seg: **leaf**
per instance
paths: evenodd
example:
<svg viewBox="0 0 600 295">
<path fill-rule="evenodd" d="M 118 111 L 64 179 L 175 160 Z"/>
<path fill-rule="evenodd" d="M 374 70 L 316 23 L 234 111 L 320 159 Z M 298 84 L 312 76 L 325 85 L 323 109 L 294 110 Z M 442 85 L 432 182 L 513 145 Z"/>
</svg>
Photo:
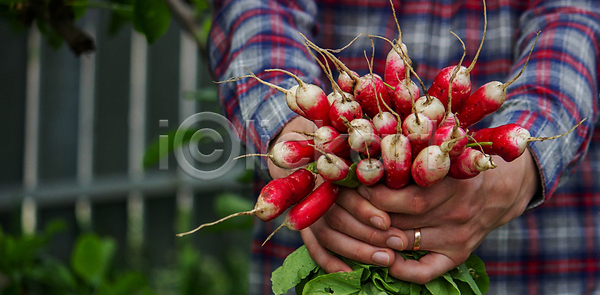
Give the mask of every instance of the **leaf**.
<svg viewBox="0 0 600 295">
<path fill-rule="evenodd" d="M 377 287 L 375 285 L 373 282 L 369 282 L 362 286 L 362 287 L 360 291 L 357 295 L 387 295 L 390 294 L 384 291 L 383 291 Z"/>
<path fill-rule="evenodd" d="M 301 280 L 309 275 L 318 265 L 313 261 L 304 245 L 288 255 L 284 261 L 282 266 L 276 269 L 272 274 L 271 280 L 272 282 L 272 290 L 277 295 L 283 294 L 298 284 Z"/>
<path fill-rule="evenodd" d="M 165 34 L 169 26 L 171 14 L 167 4 L 164 0 L 135 0 L 134 13 L 134 28 L 145 35 L 148 43 L 152 44 L 160 37 Z"/>
<path fill-rule="evenodd" d="M 490 280 L 485 270 L 485 265 L 483 261 L 475 254 L 471 254 L 467 260 L 464 264 L 477 285 L 481 293 L 484 294 L 488 292 Z"/>
<path fill-rule="evenodd" d="M 363 184 L 358 180 L 358 178 L 356 174 L 356 168 L 357 164 L 353 163 L 350 167 L 348 174 L 345 179 L 339 181 L 333 182 L 336 184 L 347 187 L 352 188 L 356 188 Z"/>
<path fill-rule="evenodd" d="M 354 295 L 359 293 L 361 289 L 361 280 L 363 269 L 359 269 L 348 273 L 343 272 L 326 274 L 315 278 L 308 282 L 304 287 L 302 295 L 330 294 L 337 295 Z"/>
<path fill-rule="evenodd" d="M 308 170 L 316 174 L 318 174 L 317 163 L 317 161 L 316 161 L 309 163 L 306 168 Z"/>
<path fill-rule="evenodd" d="M 77 240 L 71 258 L 71 266 L 74 272 L 87 283 L 94 286 L 99 286 L 103 279 L 105 279 L 107 271 L 116 249 L 116 243 L 111 239 L 102 239 L 98 236 L 94 234 L 86 234 L 80 236 Z"/>
<path fill-rule="evenodd" d="M 453 282 L 450 276 L 450 281 L 442 276 L 435 279 L 425 284 L 425 286 L 432 294 L 439 295 L 460 295 L 460 291 L 459 291 L 457 286 Z"/>
</svg>

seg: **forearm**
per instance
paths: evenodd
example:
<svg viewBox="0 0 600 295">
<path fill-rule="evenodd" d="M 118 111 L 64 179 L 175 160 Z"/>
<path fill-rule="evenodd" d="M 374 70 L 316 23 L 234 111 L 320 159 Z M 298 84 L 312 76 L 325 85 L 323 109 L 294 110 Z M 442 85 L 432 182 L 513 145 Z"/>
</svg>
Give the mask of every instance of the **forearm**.
<svg viewBox="0 0 600 295">
<path fill-rule="evenodd" d="M 530 208 L 537 206 L 550 197 L 556 188 L 560 177 L 578 161 L 585 152 L 597 117 L 598 93 L 598 44 L 600 33 L 600 21 L 599 7 L 590 4 L 582 5 L 578 8 L 557 6 L 548 1 L 538 7 L 534 7 L 521 17 L 522 22 L 520 38 L 517 43 L 517 58 L 511 77 L 516 75 L 521 69 L 538 32 L 540 32 L 539 40 L 532 53 L 530 62 L 520 78 L 508 88 L 508 98 L 501 110 L 494 115 L 492 126 L 510 123 L 516 123 L 528 129 L 532 136 L 541 137 L 552 136 L 566 132 L 584 118 L 588 119 L 576 131 L 559 139 L 530 143 L 530 150 L 540 170 L 542 189 L 541 195 L 530 204 Z"/>
<path fill-rule="evenodd" d="M 247 68 L 266 81 L 288 89 L 296 84 L 294 79 L 280 72 L 264 73 L 264 69 L 287 69 L 306 81 L 318 84 L 319 69 L 304 47 L 299 31 L 308 36 L 314 31 L 314 18 L 316 7 L 312 1 L 289 1 L 285 2 L 240 0 L 241 1 L 222 1 L 217 3 L 217 10 L 211 31 L 209 44 L 210 66 L 216 80 L 224 80 L 234 77 L 248 75 Z M 237 81 L 219 84 L 219 98 L 224 111 L 235 127 L 241 139 L 247 146 L 250 151 L 265 153 L 269 143 L 295 115 L 286 104 L 285 94 L 262 84 L 251 78 L 245 78 Z"/>
</svg>

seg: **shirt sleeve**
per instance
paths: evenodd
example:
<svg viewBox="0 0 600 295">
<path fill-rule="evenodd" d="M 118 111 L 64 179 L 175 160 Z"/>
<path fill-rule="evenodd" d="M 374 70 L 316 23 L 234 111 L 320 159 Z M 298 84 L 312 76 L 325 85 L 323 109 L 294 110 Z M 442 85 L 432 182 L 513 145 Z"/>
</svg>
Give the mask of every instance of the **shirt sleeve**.
<svg viewBox="0 0 600 295">
<path fill-rule="evenodd" d="M 305 48 L 300 31 L 310 39 L 316 32 L 315 18 L 317 8 L 313 1 L 272 1 L 236 0 L 234 1 L 216 1 L 216 12 L 209 36 L 208 48 L 209 54 L 209 65 L 215 79 L 223 81 L 233 77 L 248 75 L 248 69 L 264 80 L 287 89 L 298 84 L 293 78 L 281 72 L 263 72 L 267 69 L 284 69 L 295 74 L 306 82 L 322 85 L 318 80 L 320 69 Z M 219 84 L 219 98 L 222 108 L 249 152 L 266 153 L 269 141 L 280 132 L 284 125 L 297 115 L 287 107 L 284 93 L 264 85 L 251 78 L 245 78 L 237 81 Z M 265 161 L 262 157 L 262 169 L 266 169 Z"/>
<path fill-rule="evenodd" d="M 559 184 L 562 176 L 566 177 L 586 152 L 598 118 L 599 88 L 598 84 L 600 27 L 600 5 L 591 1 L 538 1 L 540 4 L 534 6 L 520 17 L 520 30 L 515 51 L 516 60 L 511 77 L 516 76 L 523 66 L 536 38 L 536 33 L 540 31 L 538 43 L 534 47 L 529 63 L 521 75 L 508 89 L 507 101 L 493 118 L 492 127 L 508 123 L 516 123 L 528 129 L 533 137 L 547 137 L 565 133 L 586 117 L 585 122 L 573 132 L 563 137 L 553 140 L 530 142 L 529 147 L 539 169 L 543 188 L 542 193 L 534 198 L 527 209 L 534 208 L 549 199 Z"/>
</svg>

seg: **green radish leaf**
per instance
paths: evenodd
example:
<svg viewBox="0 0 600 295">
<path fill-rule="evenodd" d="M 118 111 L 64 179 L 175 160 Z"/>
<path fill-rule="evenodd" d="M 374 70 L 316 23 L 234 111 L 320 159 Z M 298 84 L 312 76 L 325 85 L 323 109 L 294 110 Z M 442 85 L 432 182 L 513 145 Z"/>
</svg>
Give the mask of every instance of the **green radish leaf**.
<svg viewBox="0 0 600 295">
<path fill-rule="evenodd" d="M 454 284 L 449 283 L 446 279 L 442 277 L 439 277 L 425 284 L 425 286 L 432 294 L 441 295 L 460 295 L 460 291 L 459 291 L 457 286 Z"/>
<path fill-rule="evenodd" d="M 475 254 L 471 254 L 467 260 L 464 265 L 475 282 L 482 295 L 488 292 L 490 280 L 485 270 L 485 265 L 483 261 Z"/>
<path fill-rule="evenodd" d="M 358 178 L 356 174 L 356 169 L 357 163 L 353 163 L 350 167 L 348 174 L 345 179 L 339 181 L 333 182 L 336 184 L 347 187 L 352 188 L 356 188 L 363 184 L 358 180 Z"/>
<path fill-rule="evenodd" d="M 390 294 L 380 289 L 372 282 L 367 282 L 367 283 L 363 285 L 360 291 L 357 295 L 387 295 Z"/>
<path fill-rule="evenodd" d="M 314 161 L 307 165 L 306 169 L 316 174 L 318 174 L 317 163 L 317 161 Z"/>
<path fill-rule="evenodd" d="M 134 25 L 135 29 L 144 34 L 149 44 L 151 44 L 160 37 L 165 34 L 169 26 L 171 14 L 168 6 L 164 0 L 136 0 L 134 8 Z"/>
<path fill-rule="evenodd" d="M 271 280 L 272 282 L 272 290 L 277 295 L 283 294 L 298 284 L 303 279 L 313 272 L 318 266 L 311 258 L 305 246 L 302 246 L 286 257 L 282 266 L 276 269 L 272 274 Z"/>
<path fill-rule="evenodd" d="M 422 285 L 414 283 L 410 283 L 410 295 L 420 295 L 423 293 L 425 293 L 424 290 L 425 289 L 426 292 L 427 289 L 425 288 L 424 287 L 424 285 Z"/>
<path fill-rule="evenodd" d="M 314 278 L 305 285 L 302 295 L 332 294 L 339 295 L 354 295 L 359 293 L 361 289 L 361 280 L 363 269 L 359 269 L 348 273 L 333 273 L 327 274 Z"/>
</svg>

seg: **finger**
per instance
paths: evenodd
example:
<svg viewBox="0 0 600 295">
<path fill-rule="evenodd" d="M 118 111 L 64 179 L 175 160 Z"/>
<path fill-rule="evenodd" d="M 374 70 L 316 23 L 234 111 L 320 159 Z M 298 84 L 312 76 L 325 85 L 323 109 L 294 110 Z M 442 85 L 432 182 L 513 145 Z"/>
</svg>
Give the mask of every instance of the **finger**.
<svg viewBox="0 0 600 295">
<path fill-rule="evenodd" d="M 319 244 L 311 229 L 307 228 L 300 231 L 301 236 L 308 251 L 312 259 L 322 268 L 328 273 L 343 272 L 350 272 L 353 270 L 349 266 L 340 259 L 331 253 L 326 249 Z"/>
<path fill-rule="evenodd" d="M 388 248 L 377 247 L 351 237 L 330 228 L 325 220 L 322 218 L 310 227 L 319 243 L 319 244 L 333 252 L 348 258 L 362 263 L 382 266 L 386 267 L 392 264 L 395 258 L 394 252 L 392 249 Z"/>
<path fill-rule="evenodd" d="M 364 224 L 372 226 L 381 230 L 385 230 L 389 228 L 391 223 L 391 220 L 388 213 L 377 208 L 366 199 L 360 196 L 355 189 L 344 189 L 336 201 L 336 203 L 342 207 L 360 221 Z"/>
<path fill-rule="evenodd" d="M 448 238 L 452 236 L 440 228 L 427 227 L 421 228 L 419 234 L 420 238 L 417 237 L 415 229 L 403 230 L 407 238 L 407 245 L 406 250 L 416 250 L 439 251 L 447 251 L 452 250 L 448 247 L 456 248 L 449 243 L 454 243 L 456 240 L 453 238 Z M 415 240 L 419 240 L 419 249 L 415 249 Z"/>
<path fill-rule="evenodd" d="M 444 254 L 434 252 L 430 252 L 418 260 L 405 260 L 397 252 L 394 264 L 389 267 L 389 274 L 398 279 L 420 284 L 424 284 L 442 275 L 448 271 L 455 268 L 462 262 L 458 263 Z"/>
<path fill-rule="evenodd" d="M 385 231 L 375 229 L 370 226 L 366 225 L 358 220 L 343 208 L 335 204 L 324 217 L 331 228 L 354 238 L 362 241 L 374 246 L 383 247 L 388 247 L 400 251 L 404 250 L 408 242 L 408 239 L 405 232 L 396 228 L 390 228 Z"/>
<path fill-rule="evenodd" d="M 379 185 L 371 187 L 367 187 L 363 186 L 359 187 L 358 192 L 376 207 L 387 212 L 402 213 L 414 215 L 422 215 L 437 207 L 452 197 L 456 191 L 457 185 L 457 180 L 447 177 L 433 186 L 425 188 L 417 185 L 410 185 L 400 190 L 391 189 L 384 185 Z"/>
</svg>

